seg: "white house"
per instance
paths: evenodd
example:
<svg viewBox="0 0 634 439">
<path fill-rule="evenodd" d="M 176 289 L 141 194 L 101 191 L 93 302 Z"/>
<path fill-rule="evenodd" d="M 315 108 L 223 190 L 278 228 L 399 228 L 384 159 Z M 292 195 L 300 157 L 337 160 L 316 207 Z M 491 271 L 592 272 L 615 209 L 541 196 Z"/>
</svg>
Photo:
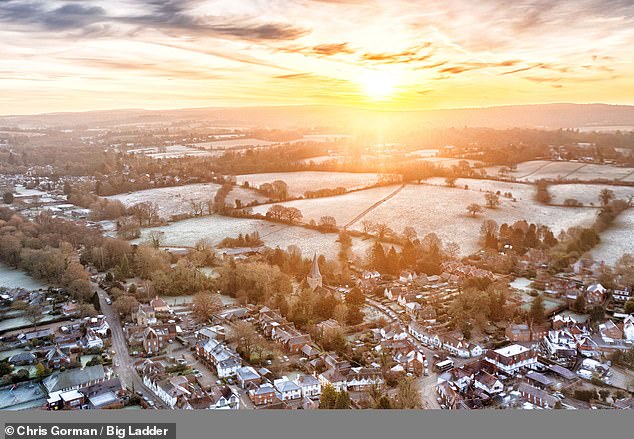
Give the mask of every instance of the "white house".
<svg viewBox="0 0 634 439">
<path fill-rule="evenodd" d="M 481 389 L 487 393 L 488 395 L 492 395 L 500 393 L 504 390 L 504 385 L 498 378 L 491 374 L 483 370 L 482 370 L 475 375 L 474 382 L 474 386 Z"/>
<path fill-rule="evenodd" d="M 634 315 L 632 314 L 631 314 L 624 319 L 623 330 L 623 338 L 630 341 L 634 341 Z"/>
<path fill-rule="evenodd" d="M 299 385 L 294 382 L 290 380 L 286 376 L 274 381 L 274 385 L 278 392 L 280 393 L 281 397 L 280 399 L 284 401 L 298 399 L 302 397 L 302 391 Z"/>
<path fill-rule="evenodd" d="M 303 397 L 311 398 L 321 396 L 321 385 L 318 379 L 311 375 L 298 375 L 295 380 L 295 383 L 300 387 L 301 391 Z"/>
</svg>

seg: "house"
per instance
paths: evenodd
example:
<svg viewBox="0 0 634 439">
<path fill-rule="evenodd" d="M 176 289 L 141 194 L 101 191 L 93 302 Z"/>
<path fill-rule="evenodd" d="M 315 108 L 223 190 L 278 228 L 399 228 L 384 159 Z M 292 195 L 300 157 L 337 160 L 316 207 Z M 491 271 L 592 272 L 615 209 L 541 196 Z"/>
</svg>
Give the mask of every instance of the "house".
<svg viewBox="0 0 634 439">
<path fill-rule="evenodd" d="M 548 329 L 544 326 L 521 324 L 509 324 L 506 329 L 505 335 L 511 342 L 534 342 L 541 341 L 543 337 L 547 335 Z"/>
<path fill-rule="evenodd" d="M 443 404 L 449 409 L 454 409 L 457 405 L 461 398 L 457 389 L 453 385 L 448 382 L 444 381 L 436 386 L 436 390 L 440 397 Z"/>
<path fill-rule="evenodd" d="M 144 327 L 151 325 L 155 325 L 157 322 L 155 311 L 153 307 L 149 305 L 144 304 L 140 304 L 136 312 L 136 317 L 137 325 Z"/>
<path fill-rule="evenodd" d="M 277 390 L 281 396 L 280 399 L 284 401 L 299 399 L 302 397 L 302 392 L 300 386 L 286 377 L 282 377 L 282 378 L 274 381 L 274 385 Z"/>
<path fill-rule="evenodd" d="M 309 359 L 317 358 L 321 352 L 311 344 L 306 344 L 301 348 L 301 352 L 303 356 Z"/>
<path fill-rule="evenodd" d="M 84 395 L 76 389 L 72 389 L 73 390 L 51 392 L 47 400 L 47 408 L 50 410 L 76 410 L 80 409 L 84 403 L 85 399 Z"/>
<path fill-rule="evenodd" d="M 543 339 L 543 343 L 547 352 L 551 356 L 559 358 L 570 358 L 576 356 L 577 352 L 577 339 L 566 329 L 561 329 L 557 330 L 551 330 Z"/>
<path fill-rule="evenodd" d="M 80 305 L 77 303 L 69 302 L 65 304 L 64 304 L 62 308 L 62 312 L 65 316 L 69 316 L 78 315 L 80 312 Z"/>
<path fill-rule="evenodd" d="M 500 393 L 504 390 L 504 385 L 496 376 L 489 373 L 484 370 L 480 370 L 474 377 L 474 387 L 481 389 L 488 395 L 494 395 Z"/>
<path fill-rule="evenodd" d="M 573 380 L 577 379 L 577 377 L 574 372 L 571 371 L 559 365 L 550 365 L 548 368 L 550 372 L 551 372 L 558 375 L 567 380 Z"/>
<path fill-rule="evenodd" d="M 578 351 L 582 356 L 589 357 L 600 357 L 601 355 L 598 344 L 588 335 L 584 335 L 577 338 L 577 347 Z"/>
<path fill-rule="evenodd" d="M 411 322 L 408 326 L 408 332 L 416 339 L 426 346 L 434 349 L 438 349 L 442 347 L 443 343 L 439 336 L 436 334 L 431 334 L 426 331 L 421 325 L 415 322 Z"/>
<path fill-rule="evenodd" d="M 252 388 L 248 391 L 248 395 L 254 405 L 259 406 L 268 404 L 272 404 L 276 400 L 275 389 L 272 384 L 267 382 L 260 385 Z"/>
<path fill-rule="evenodd" d="M 348 390 L 359 391 L 364 391 L 374 386 L 382 386 L 384 383 L 383 375 L 379 369 L 359 367 L 360 368 L 352 368 L 346 379 L 345 385 Z"/>
<path fill-rule="evenodd" d="M 104 345 L 103 341 L 92 329 L 88 328 L 85 335 L 81 338 L 79 342 L 84 349 L 103 349 Z"/>
<path fill-rule="evenodd" d="M 246 389 L 248 384 L 252 383 L 255 384 L 261 384 L 262 378 L 256 371 L 253 367 L 249 366 L 245 366 L 239 368 L 236 373 L 236 378 L 238 382 L 243 389 Z"/>
<path fill-rule="evenodd" d="M 420 376 L 422 375 L 427 361 L 424 354 L 417 350 L 412 350 L 406 354 L 401 353 L 397 353 L 394 357 L 395 363 L 402 365 L 404 371 Z"/>
<path fill-rule="evenodd" d="M 106 380 L 110 378 L 110 372 L 107 372 L 102 365 L 96 365 L 83 368 L 70 369 L 63 371 L 57 371 L 43 380 L 43 384 L 49 394 L 61 390 L 81 389 Z"/>
<path fill-rule="evenodd" d="M 218 377 L 223 378 L 235 376 L 238 370 L 241 366 L 241 359 L 239 355 L 231 350 L 224 344 L 217 340 L 210 340 L 206 342 L 198 342 L 196 345 L 197 356 L 215 368 L 217 373 Z"/>
<path fill-rule="evenodd" d="M 475 344 L 469 343 L 451 336 L 442 336 L 442 348 L 448 351 L 453 355 L 463 358 L 476 357 L 482 355 L 482 348 Z"/>
<path fill-rule="evenodd" d="M 617 326 L 612 320 L 607 320 L 607 321 L 599 325 L 598 330 L 599 333 L 604 342 L 611 343 L 615 340 L 623 340 L 623 333 L 622 329 Z"/>
<path fill-rule="evenodd" d="M 170 308 L 164 300 L 158 296 L 154 296 L 156 297 L 150 301 L 149 306 L 152 307 L 155 313 L 168 313 L 170 312 Z"/>
<path fill-rule="evenodd" d="M 337 320 L 331 319 L 326 320 L 319 323 L 316 326 L 318 333 L 322 336 L 341 330 L 341 326 Z"/>
<path fill-rule="evenodd" d="M 604 302 L 607 290 L 604 286 L 599 283 L 588 285 L 584 294 L 585 298 L 587 304 L 591 305 L 595 305 L 600 304 Z"/>
<path fill-rule="evenodd" d="M 65 367 L 71 364 L 71 360 L 69 356 L 57 345 L 49 350 L 46 355 L 45 358 L 47 366 L 50 368 L 58 369 L 62 367 Z"/>
<path fill-rule="evenodd" d="M 512 345 L 497 349 L 487 351 L 485 358 L 485 360 L 499 370 L 511 375 L 524 368 L 532 368 L 537 362 L 537 353 L 533 350 L 517 344 L 512 344 Z"/>
<path fill-rule="evenodd" d="M 318 379 L 311 375 L 298 375 L 295 379 L 295 383 L 300 387 L 302 396 L 305 398 L 315 398 L 321 396 L 321 385 Z"/>
<path fill-rule="evenodd" d="M 536 388 L 525 382 L 519 384 L 518 390 L 522 397 L 531 403 L 537 406 L 544 408 L 554 408 L 556 404 L 559 400 L 553 396 L 541 389 Z"/>
<path fill-rule="evenodd" d="M 236 410 L 240 408 L 240 398 L 227 386 L 212 385 L 207 393 L 211 404 L 206 408 L 217 410 L 228 410 L 226 409 Z"/>
<path fill-rule="evenodd" d="M 347 375 L 343 373 L 339 370 L 335 368 L 331 368 L 320 374 L 319 373 L 318 379 L 320 384 L 322 388 L 327 385 L 333 386 L 336 391 L 341 391 L 347 389 L 346 384 L 347 379 Z"/>
<path fill-rule="evenodd" d="M 171 335 L 167 329 L 163 328 L 158 328 L 148 327 L 144 329 L 143 338 L 143 347 L 145 351 L 149 354 L 156 354 L 163 350 L 167 346 L 168 340 L 171 340 Z"/>
<path fill-rule="evenodd" d="M 528 383 L 533 386 L 542 389 L 546 389 L 550 387 L 553 383 L 551 379 L 541 373 L 535 371 L 531 371 L 525 374 L 525 378 Z"/>
<path fill-rule="evenodd" d="M 220 325 L 211 326 L 202 328 L 194 333 L 195 337 L 199 340 L 206 341 L 213 339 L 221 341 L 224 341 L 226 336 L 224 326 Z"/>
<path fill-rule="evenodd" d="M 96 394 L 87 398 L 88 408 L 93 409 L 119 409 L 123 408 L 124 404 L 117 396 L 114 392 L 110 391 L 106 391 L 101 393 Z"/>
<path fill-rule="evenodd" d="M 36 364 L 37 360 L 36 356 L 30 352 L 22 352 L 12 355 L 7 361 L 15 366 L 29 365 Z"/>
</svg>

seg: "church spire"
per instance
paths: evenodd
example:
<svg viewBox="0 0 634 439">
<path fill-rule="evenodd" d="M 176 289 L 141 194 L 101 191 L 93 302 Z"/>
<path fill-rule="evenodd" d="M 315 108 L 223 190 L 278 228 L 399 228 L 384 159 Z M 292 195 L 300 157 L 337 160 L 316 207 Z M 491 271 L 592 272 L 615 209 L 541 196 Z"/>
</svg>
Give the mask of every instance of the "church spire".
<svg viewBox="0 0 634 439">
<path fill-rule="evenodd" d="M 314 256 L 312 263 L 311 269 L 307 277 L 307 281 L 311 289 L 314 290 L 318 287 L 322 287 L 323 285 L 322 280 L 322 276 L 319 269 L 318 257 L 315 251 Z"/>
</svg>

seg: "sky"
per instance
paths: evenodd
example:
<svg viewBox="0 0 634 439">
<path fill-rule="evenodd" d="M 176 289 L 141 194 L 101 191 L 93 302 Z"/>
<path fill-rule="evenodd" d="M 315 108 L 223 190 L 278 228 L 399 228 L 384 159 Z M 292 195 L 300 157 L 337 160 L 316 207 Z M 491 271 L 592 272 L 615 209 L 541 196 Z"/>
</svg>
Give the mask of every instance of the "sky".
<svg viewBox="0 0 634 439">
<path fill-rule="evenodd" d="M 122 108 L 168 109 L 184 107 L 323 104 L 392 110 L 450 108 L 555 102 L 634 104 L 634 1 L 630 0 L 477 0 L 414 1 L 406 0 L 89 0 L 78 1 L 0 0 L 0 115 Z"/>
</svg>

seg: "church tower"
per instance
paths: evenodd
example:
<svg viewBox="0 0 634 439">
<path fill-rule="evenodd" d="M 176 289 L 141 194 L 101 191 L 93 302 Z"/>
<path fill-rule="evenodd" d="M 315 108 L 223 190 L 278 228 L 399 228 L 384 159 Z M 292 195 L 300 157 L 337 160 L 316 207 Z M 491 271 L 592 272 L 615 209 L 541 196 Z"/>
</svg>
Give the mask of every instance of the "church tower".
<svg viewBox="0 0 634 439">
<path fill-rule="evenodd" d="M 323 286 L 322 277 L 319 269 L 318 258 L 315 252 L 312 264 L 311 269 L 307 277 L 307 282 L 310 287 L 313 291 L 317 288 Z"/>
</svg>

